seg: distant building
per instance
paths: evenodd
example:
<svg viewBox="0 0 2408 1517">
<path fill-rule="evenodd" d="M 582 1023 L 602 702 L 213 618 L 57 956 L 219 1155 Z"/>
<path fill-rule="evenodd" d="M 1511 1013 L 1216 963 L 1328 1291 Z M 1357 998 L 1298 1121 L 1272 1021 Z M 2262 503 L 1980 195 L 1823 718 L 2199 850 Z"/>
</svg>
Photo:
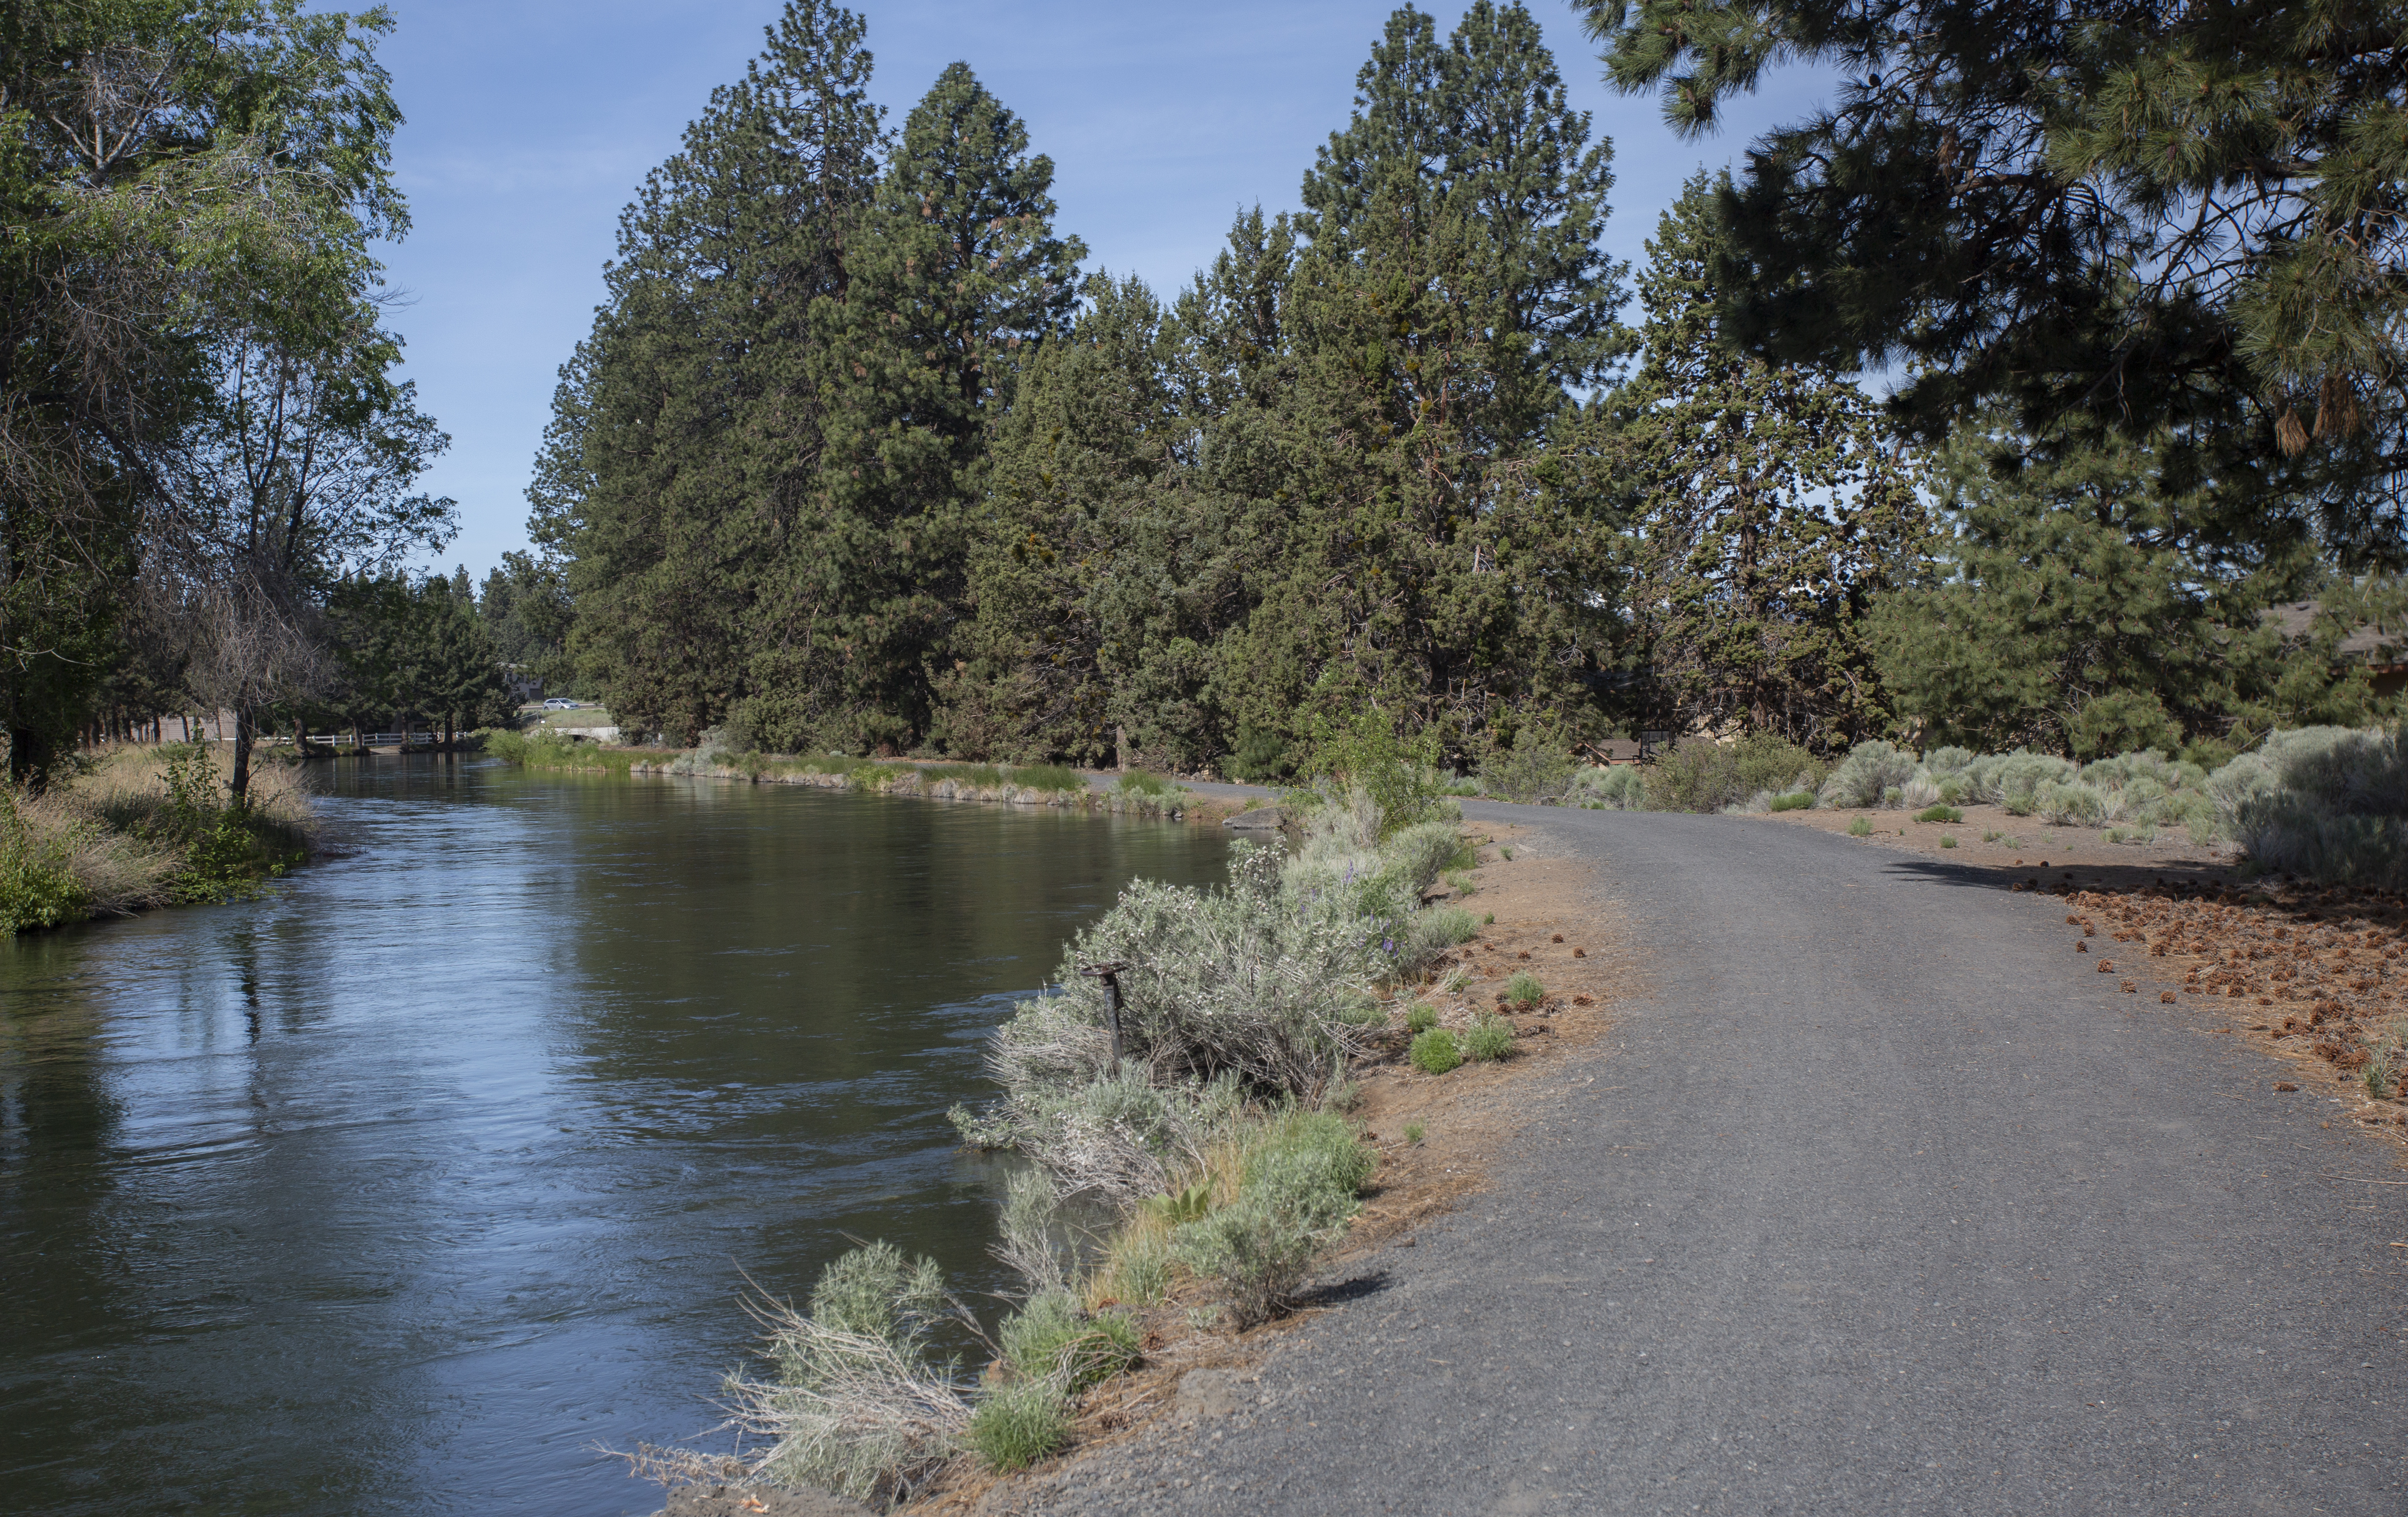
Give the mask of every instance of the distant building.
<svg viewBox="0 0 2408 1517">
<path fill-rule="evenodd" d="M 544 693 L 543 681 L 525 665 L 505 664 L 503 670 L 508 695 L 514 702 L 522 704 L 540 699 Z"/>
</svg>

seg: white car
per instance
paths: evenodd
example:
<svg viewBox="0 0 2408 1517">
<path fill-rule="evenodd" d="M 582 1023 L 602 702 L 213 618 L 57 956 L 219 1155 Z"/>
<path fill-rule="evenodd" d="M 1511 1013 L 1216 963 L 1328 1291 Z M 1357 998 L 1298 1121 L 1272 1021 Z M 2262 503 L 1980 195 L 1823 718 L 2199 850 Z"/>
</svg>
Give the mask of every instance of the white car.
<svg viewBox="0 0 2408 1517">
<path fill-rule="evenodd" d="M 542 704 L 545 710 L 566 710 L 580 708 L 579 702 L 571 699 L 555 697 L 546 699 Z"/>
</svg>

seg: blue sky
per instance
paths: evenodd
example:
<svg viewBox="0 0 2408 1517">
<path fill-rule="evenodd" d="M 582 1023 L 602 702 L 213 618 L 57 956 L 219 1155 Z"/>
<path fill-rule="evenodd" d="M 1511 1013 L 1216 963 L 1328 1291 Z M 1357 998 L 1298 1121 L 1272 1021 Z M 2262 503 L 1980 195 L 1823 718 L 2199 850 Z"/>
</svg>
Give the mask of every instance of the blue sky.
<svg viewBox="0 0 2408 1517">
<path fill-rule="evenodd" d="M 408 299 L 390 318 L 408 343 L 407 373 L 453 444 L 423 484 L 459 501 L 462 533 L 441 560 L 481 574 L 507 550 L 525 546 L 523 491 L 548 414 L 556 369 L 588 328 L 621 209 L 648 168 L 667 156 L 713 86 L 738 77 L 779 7 L 774 0 L 679 5 L 663 0 L 393 0 L 398 29 L 380 49 L 407 117 L 394 154 L 415 227 L 387 256 L 390 282 Z M 1354 77 L 1394 6 L 1383 2 L 1229 0 L 1216 6 L 938 0 L 872 0 L 863 7 L 877 64 L 873 92 L 896 124 L 947 64 L 961 59 L 1029 125 L 1033 149 L 1054 158 L 1059 226 L 1088 244 L 1088 266 L 1134 272 L 1168 293 L 1211 257 L 1239 208 L 1291 208 L 1317 146 L 1348 119 Z M 1576 102 L 1613 143 L 1618 183 L 1606 239 L 1612 254 L 1637 262 L 1658 216 L 1696 167 L 1733 163 L 1758 132 L 1812 108 L 1820 81 L 1803 72 L 1776 77 L 1764 95 L 1739 103 L 1716 137 L 1684 142 L 1662 123 L 1656 100 L 1612 93 L 1568 4 L 1541 0 L 1534 7 Z M 1462 14 L 1459 5 L 1435 8 L 1442 33 Z"/>
</svg>

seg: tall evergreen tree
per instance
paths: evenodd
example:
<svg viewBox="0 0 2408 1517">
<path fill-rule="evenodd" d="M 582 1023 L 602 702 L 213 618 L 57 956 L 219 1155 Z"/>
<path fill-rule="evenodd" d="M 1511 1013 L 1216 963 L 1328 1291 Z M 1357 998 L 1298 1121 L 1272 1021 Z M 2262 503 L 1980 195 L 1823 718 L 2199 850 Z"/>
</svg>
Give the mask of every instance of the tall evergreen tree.
<svg viewBox="0 0 2408 1517">
<path fill-rule="evenodd" d="M 998 439 L 971 559 L 974 624 L 967 640 L 968 667 L 948 692 L 951 739 L 971 750 L 1098 763 L 1107 755 L 1183 767 L 1210 763 L 1224 751 L 1211 691 L 1216 640 L 1243 616 L 1251 544 L 1273 533 L 1196 466 L 1199 419 L 1191 408 L 1204 387 L 1189 364 L 1182 332 L 1140 281 L 1098 276 L 1086 283 L 1087 305 L 1070 335 L 1038 354 Z"/>
<path fill-rule="evenodd" d="M 989 431 L 1009 407 L 1020 370 L 1065 324 L 1076 298 L 1076 264 L 1084 247 L 1053 233 L 1052 160 L 1029 153 L 1025 126 L 960 64 L 950 65 L 908 118 L 897 149 L 845 254 L 846 286 L 814 304 L 810 370 L 825 397 L 824 445 L 805 551 L 789 556 L 773 618 L 763 621 L 752 675 L 760 693 L 749 726 L 787 747 L 805 739 L 899 751 L 931 733 L 967 589 L 970 510 L 984 490 Z"/>
<path fill-rule="evenodd" d="M 1544 440 L 1572 403 L 1566 387 L 1596 383 L 1627 342 L 1612 315 L 1621 300 L 1619 274 L 1594 248 L 1611 182 L 1606 144 L 1590 145 L 1587 115 L 1570 109 L 1533 21 L 1521 6 L 1475 5 L 1442 48 L 1429 17 L 1409 7 L 1395 13 L 1359 78 L 1354 119 L 1331 139 L 1304 186 L 1306 246 L 1286 279 L 1281 321 L 1293 378 L 1275 401 L 1280 470 L 1268 492 L 1290 523 L 1257 583 L 1249 626 L 1224 642 L 1224 703 L 1237 724 L 1298 735 L 1300 712 L 1369 702 L 1403 728 L 1434 727 L 1457 754 L 1485 744 L 1491 727 L 1520 707 L 1584 708 L 1584 676 L 1595 666 L 1599 623 L 1592 592 L 1610 537 L 1543 462 Z"/>
<path fill-rule="evenodd" d="M 580 613 L 570 641 L 580 672 L 602 687 L 629 725 L 692 740 L 749 691 L 753 643 L 810 538 L 827 399 L 810 354 L 811 306 L 845 291 L 847 247 L 874 185 L 882 111 L 866 95 L 870 62 L 860 17 L 820 0 L 791 0 L 742 80 L 716 91 L 677 155 L 653 172 L 622 220 L 619 257 L 606 273 L 609 299 L 563 376 L 531 499 L 533 536 L 563 557 Z"/>
</svg>

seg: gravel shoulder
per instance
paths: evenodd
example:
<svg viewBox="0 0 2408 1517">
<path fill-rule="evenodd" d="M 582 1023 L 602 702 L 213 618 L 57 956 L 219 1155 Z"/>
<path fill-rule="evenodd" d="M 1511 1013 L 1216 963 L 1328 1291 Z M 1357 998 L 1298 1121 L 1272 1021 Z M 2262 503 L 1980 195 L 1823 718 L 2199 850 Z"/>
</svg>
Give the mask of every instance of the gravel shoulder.
<svg viewBox="0 0 2408 1517">
<path fill-rule="evenodd" d="M 1534 850 L 1585 863 L 1618 905 L 1644 964 L 1603 1039 L 1522 1085 L 1526 1119 L 1457 1211 L 1344 1266 L 1340 1307 L 1277 1337 L 1254 1363 L 1218 1370 L 1145 1430 L 987 1493 L 988 1512 L 2397 1512 L 2408 1509 L 2408 1461 L 2396 1435 L 2408 1387 L 2401 1319 L 2408 1258 L 2408 1185 L 2394 1145 L 2346 1122 L 2333 1095 L 2273 1090 L 2285 1068 L 2230 1037 L 2210 1037 L 2211 1009 L 2128 995 L 2065 947 L 2064 903 L 1978 870 L 1759 820 L 1471 806 L 1469 819 L 1526 825 Z"/>
</svg>

